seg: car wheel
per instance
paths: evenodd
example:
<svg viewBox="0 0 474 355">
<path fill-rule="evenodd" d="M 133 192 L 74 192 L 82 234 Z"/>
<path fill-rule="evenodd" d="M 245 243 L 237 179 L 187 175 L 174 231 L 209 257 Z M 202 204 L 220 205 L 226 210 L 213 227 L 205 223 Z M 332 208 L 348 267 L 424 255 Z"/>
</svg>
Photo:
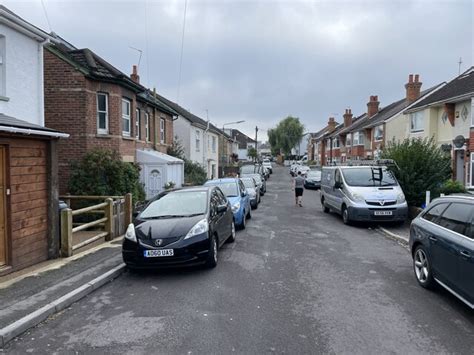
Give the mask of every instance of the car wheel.
<svg viewBox="0 0 474 355">
<path fill-rule="evenodd" d="M 216 267 L 218 260 L 217 254 L 218 252 L 218 245 L 217 241 L 216 236 L 212 236 L 212 238 L 210 242 L 210 248 L 208 258 L 206 262 L 206 266 L 210 268 L 212 268 Z"/>
<path fill-rule="evenodd" d="M 351 223 L 351 221 L 349 217 L 348 209 L 344 206 L 342 208 L 342 215 L 343 223 L 347 225 L 350 225 Z"/>
<path fill-rule="evenodd" d="M 254 207 L 254 209 L 258 209 L 258 203 L 256 203 Z"/>
<path fill-rule="evenodd" d="M 322 200 L 321 198 L 321 202 L 322 208 L 324 213 L 329 213 L 330 211 L 331 210 L 327 207 L 326 206 L 324 201 L 324 197 Z"/>
<path fill-rule="evenodd" d="M 247 219 L 251 219 L 252 218 L 251 213 L 251 209 L 249 209 L 247 215 Z"/>
<path fill-rule="evenodd" d="M 244 215 L 243 219 L 242 217 L 242 222 L 240 226 L 240 229 L 244 230 L 246 227 L 246 216 Z"/>
<path fill-rule="evenodd" d="M 432 274 L 431 261 L 423 245 L 418 245 L 415 250 L 413 260 L 413 265 L 416 278 L 420 286 L 431 290 L 434 286 L 434 280 Z"/>
<path fill-rule="evenodd" d="M 231 243 L 235 242 L 236 232 L 234 220 L 233 222 L 232 220 L 231 233 L 228 239 L 227 238 L 227 242 Z"/>
</svg>

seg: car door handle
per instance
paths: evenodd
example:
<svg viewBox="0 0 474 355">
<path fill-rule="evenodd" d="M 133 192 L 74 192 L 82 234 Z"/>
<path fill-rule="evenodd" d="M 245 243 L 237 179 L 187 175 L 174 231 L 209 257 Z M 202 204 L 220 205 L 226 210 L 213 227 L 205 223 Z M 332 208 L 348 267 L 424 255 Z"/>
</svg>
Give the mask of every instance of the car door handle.
<svg viewBox="0 0 474 355">
<path fill-rule="evenodd" d="M 461 251 L 460 252 L 460 253 L 463 257 L 470 258 L 471 256 L 469 252 L 463 250 Z"/>
<path fill-rule="evenodd" d="M 436 237 L 430 236 L 429 239 L 434 242 L 437 242 L 437 238 Z"/>
</svg>

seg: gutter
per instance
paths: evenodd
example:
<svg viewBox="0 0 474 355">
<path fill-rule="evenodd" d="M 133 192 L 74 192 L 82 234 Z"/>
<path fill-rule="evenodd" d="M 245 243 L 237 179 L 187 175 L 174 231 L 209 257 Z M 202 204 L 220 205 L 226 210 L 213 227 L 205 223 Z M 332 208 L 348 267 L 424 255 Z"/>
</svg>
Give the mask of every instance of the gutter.
<svg viewBox="0 0 474 355">
<path fill-rule="evenodd" d="M 46 39 L 54 39 L 50 35 L 43 31 L 30 24 L 24 20 L 4 10 L 0 9 L 0 22 L 6 24 L 6 25 L 15 29 L 24 34 L 37 40 L 42 41 Z"/>
<path fill-rule="evenodd" d="M 71 135 L 64 133 L 57 132 L 43 131 L 34 129 L 30 129 L 13 127 L 4 126 L 0 126 L 0 132 L 16 133 L 28 135 L 36 135 L 52 137 L 57 138 L 67 138 Z"/>
</svg>

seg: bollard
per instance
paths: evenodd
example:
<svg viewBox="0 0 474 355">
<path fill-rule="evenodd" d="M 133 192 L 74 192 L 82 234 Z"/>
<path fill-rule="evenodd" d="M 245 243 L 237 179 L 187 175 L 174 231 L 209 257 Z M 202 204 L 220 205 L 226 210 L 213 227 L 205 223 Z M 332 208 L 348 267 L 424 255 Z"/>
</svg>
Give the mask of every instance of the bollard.
<svg viewBox="0 0 474 355">
<path fill-rule="evenodd" d="M 130 223 L 132 223 L 133 206 L 132 205 L 132 195 L 131 193 L 127 193 L 125 196 L 125 218 L 124 216 L 125 224 L 126 229 Z"/>
<path fill-rule="evenodd" d="M 61 256 L 66 257 L 72 256 L 73 251 L 72 246 L 72 211 L 69 207 L 61 211 Z"/>
<path fill-rule="evenodd" d="M 105 230 L 108 234 L 105 238 L 106 241 L 109 241 L 113 239 L 114 233 L 113 222 L 114 218 L 113 213 L 113 200 L 112 198 L 108 198 L 104 201 L 108 204 L 107 205 L 104 209 L 104 213 L 107 220 L 105 223 Z"/>
</svg>

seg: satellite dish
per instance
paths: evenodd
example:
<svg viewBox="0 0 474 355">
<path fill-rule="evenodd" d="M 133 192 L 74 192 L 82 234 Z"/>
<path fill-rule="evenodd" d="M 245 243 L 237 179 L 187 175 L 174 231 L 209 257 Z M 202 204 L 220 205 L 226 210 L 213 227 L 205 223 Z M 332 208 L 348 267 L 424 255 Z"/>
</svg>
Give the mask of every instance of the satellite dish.
<svg viewBox="0 0 474 355">
<path fill-rule="evenodd" d="M 462 148 L 466 141 L 464 137 L 465 136 L 459 135 L 454 138 L 453 143 L 456 148 Z"/>
</svg>

